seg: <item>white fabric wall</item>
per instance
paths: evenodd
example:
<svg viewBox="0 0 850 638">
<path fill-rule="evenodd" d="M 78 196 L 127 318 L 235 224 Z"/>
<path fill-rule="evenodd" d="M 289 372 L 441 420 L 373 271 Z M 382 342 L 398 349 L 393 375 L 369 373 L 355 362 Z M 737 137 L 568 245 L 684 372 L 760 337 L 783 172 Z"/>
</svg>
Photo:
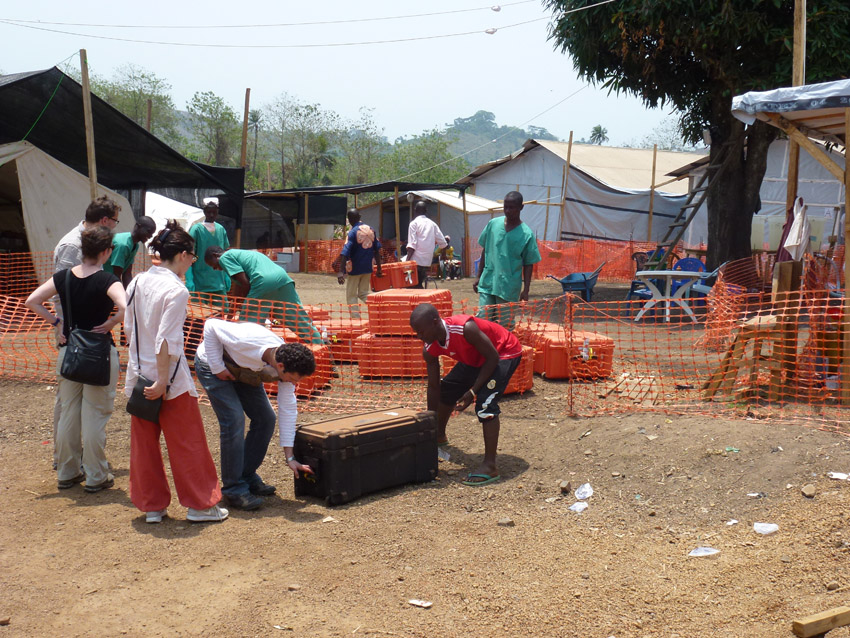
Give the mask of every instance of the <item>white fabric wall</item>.
<svg viewBox="0 0 850 638">
<path fill-rule="evenodd" d="M 27 142 L 17 142 L 0 146 L 0 164 L 16 161 L 24 220 L 30 252 L 52 252 L 60 239 L 84 218 L 85 211 L 91 201 L 88 178 L 79 173 Z M 130 232 L 134 223 L 132 209 L 128 201 L 118 193 L 99 185 L 97 194 L 109 196 L 121 206 L 118 225 L 114 232 Z"/>
<path fill-rule="evenodd" d="M 808 207 L 808 215 L 818 217 L 831 216 L 833 207 L 842 207 L 844 203 L 844 191 L 843 184 L 835 178 L 805 150 L 801 148 L 799 164 L 798 195 L 803 198 Z M 788 166 L 788 140 L 776 140 L 769 148 L 767 165 L 764 179 L 760 191 L 762 206 L 759 215 L 785 215 Z M 837 152 L 827 152 L 828 156 L 844 169 L 845 157 Z"/>
<path fill-rule="evenodd" d="M 546 206 L 528 205 L 523 209 L 522 218 L 534 231 L 539 239 L 560 240 L 560 231 L 572 233 L 574 237 L 587 236 L 625 240 L 633 239 L 642 241 L 647 238 L 650 190 L 633 191 L 611 188 L 572 165 L 568 179 L 566 210 L 563 228 L 558 229 L 559 207 L 549 207 L 549 223 L 546 227 Z M 518 188 L 526 200 L 546 200 L 549 191 L 549 201 L 557 204 L 561 200 L 564 160 L 542 147 L 538 147 L 486 173 L 475 180 L 475 194 L 495 200 L 502 200 L 506 193 Z M 653 241 L 659 241 L 686 198 L 656 191 L 653 206 Z M 689 230 L 694 242 L 707 239 L 706 219 L 703 213 L 693 221 Z M 470 235 L 476 236 L 489 218 L 485 216 L 473 229 L 471 221 Z M 660 182 L 664 177 L 656 176 Z"/>
</svg>

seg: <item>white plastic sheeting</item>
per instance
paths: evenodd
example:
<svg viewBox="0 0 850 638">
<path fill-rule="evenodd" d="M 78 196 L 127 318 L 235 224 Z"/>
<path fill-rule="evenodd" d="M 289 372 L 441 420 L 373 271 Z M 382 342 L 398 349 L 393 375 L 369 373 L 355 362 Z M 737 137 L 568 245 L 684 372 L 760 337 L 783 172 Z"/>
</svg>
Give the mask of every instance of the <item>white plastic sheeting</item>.
<svg viewBox="0 0 850 638">
<path fill-rule="evenodd" d="M 0 145 L 0 168 L 14 161 L 17 175 L 23 218 L 30 252 L 52 252 L 60 239 L 84 218 L 85 211 L 91 200 L 88 178 L 50 156 L 28 142 L 23 141 Z M 126 198 L 111 190 L 99 185 L 97 195 L 107 195 L 121 206 L 118 225 L 114 232 L 129 232 L 134 224 L 132 209 Z"/>
<path fill-rule="evenodd" d="M 495 200 L 502 200 L 507 192 L 518 189 L 526 200 L 549 201 L 547 225 L 546 206 L 539 204 L 526 205 L 521 217 L 534 231 L 539 239 L 560 240 L 562 231 L 572 238 L 588 237 L 643 241 L 647 240 L 651 176 L 651 150 L 648 166 L 636 166 L 647 176 L 645 189 L 629 189 L 605 183 L 586 170 L 572 158 L 567 187 L 564 223 L 559 229 L 560 206 L 565 159 L 541 143 L 472 178 L 476 195 Z M 686 200 L 686 196 L 656 191 L 653 204 L 652 241 L 660 240 Z M 685 237 L 686 243 L 697 244 L 707 240 L 707 220 L 703 211 L 692 222 Z M 476 237 L 482 231 L 488 217 L 470 217 L 470 235 Z M 669 154 L 678 159 L 679 167 L 702 156 L 690 153 Z M 665 171 L 656 167 L 656 183 L 664 180 Z M 616 171 L 605 176 L 612 181 L 616 178 Z M 612 149 L 616 151 L 631 151 L 635 149 Z M 639 156 L 641 161 L 645 161 L 645 153 Z M 636 179 L 633 173 L 628 181 Z"/>
</svg>

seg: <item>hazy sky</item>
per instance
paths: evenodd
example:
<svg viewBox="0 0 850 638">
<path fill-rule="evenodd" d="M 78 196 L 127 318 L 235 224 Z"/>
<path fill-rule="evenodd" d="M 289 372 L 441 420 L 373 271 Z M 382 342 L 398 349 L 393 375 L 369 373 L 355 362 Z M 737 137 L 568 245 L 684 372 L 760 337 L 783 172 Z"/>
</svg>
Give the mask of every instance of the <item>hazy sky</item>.
<svg viewBox="0 0 850 638">
<path fill-rule="evenodd" d="M 109 78 L 116 67 L 131 61 L 170 81 L 175 105 L 182 110 L 195 91 L 213 90 L 242 115 L 245 87 L 251 87 L 251 108 L 257 108 L 286 92 L 302 101 L 316 103 L 352 119 L 362 107 L 374 109 L 373 118 L 390 139 L 441 126 L 482 109 L 495 112 L 497 124 L 542 126 L 565 140 L 573 129 L 576 139 L 589 136 L 592 126 L 603 125 L 612 145 L 641 140 L 670 113 L 659 109 L 647 111 L 636 98 L 613 96 L 578 81 L 569 58 L 555 50 L 547 38 L 549 17 L 538 0 L 502 4 L 498 13 L 479 0 L 382 1 L 378 0 L 294 2 L 263 0 L 241 3 L 217 1 L 193 2 L 151 0 L 145 3 L 33 0 L 5 5 L 0 20 L 40 21 L 27 28 L 0 21 L 0 68 L 5 73 L 37 70 L 56 65 L 82 48 L 87 49 L 92 72 Z M 138 40 L 211 45 L 195 47 L 99 39 L 93 36 Z M 418 40 L 381 44 L 293 47 L 297 45 L 322 45 L 410 39 Z M 263 26 L 332 21 L 340 23 L 287 26 Z M 256 25 L 245 28 L 221 28 L 226 25 Z M 492 36 L 485 33 L 487 28 L 499 29 Z M 47 22 L 102 26 L 74 26 Z M 563 103 L 537 116 L 567 97 Z"/>
</svg>

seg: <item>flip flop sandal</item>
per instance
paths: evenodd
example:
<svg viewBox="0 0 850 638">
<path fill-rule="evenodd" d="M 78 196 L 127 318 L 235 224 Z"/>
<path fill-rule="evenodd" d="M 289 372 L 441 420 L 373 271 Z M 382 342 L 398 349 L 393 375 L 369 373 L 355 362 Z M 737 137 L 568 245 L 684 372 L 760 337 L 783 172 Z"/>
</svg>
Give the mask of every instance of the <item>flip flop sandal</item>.
<svg viewBox="0 0 850 638">
<path fill-rule="evenodd" d="M 462 481 L 462 484 L 468 486 L 480 486 L 490 484 L 500 480 L 500 475 L 493 476 L 481 473 L 471 473 L 467 475 L 466 479 Z M 472 480 L 474 479 L 482 479 L 480 480 Z"/>
</svg>

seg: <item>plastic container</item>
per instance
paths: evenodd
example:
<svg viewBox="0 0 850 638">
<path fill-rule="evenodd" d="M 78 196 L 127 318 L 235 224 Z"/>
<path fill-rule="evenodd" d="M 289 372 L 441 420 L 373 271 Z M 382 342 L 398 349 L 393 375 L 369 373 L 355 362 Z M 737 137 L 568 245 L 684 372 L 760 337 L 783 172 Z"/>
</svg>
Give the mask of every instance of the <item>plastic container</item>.
<svg viewBox="0 0 850 638">
<path fill-rule="evenodd" d="M 376 275 L 377 267 L 373 265 L 373 273 L 371 277 L 371 286 L 373 291 L 382 291 L 392 288 L 401 289 L 410 287 L 418 284 L 418 274 L 416 262 L 411 261 L 397 262 L 382 264 L 382 272 L 383 276 L 379 279 Z"/>
<path fill-rule="evenodd" d="M 547 379 L 569 378 L 574 379 L 599 379 L 611 376 L 613 366 L 614 340 L 604 335 L 590 332 L 575 331 L 570 334 L 563 332 L 559 335 L 550 332 L 542 336 L 543 374 Z"/>
<path fill-rule="evenodd" d="M 355 347 L 355 339 L 369 332 L 369 324 L 367 319 L 343 319 L 339 318 L 320 323 L 317 327 L 322 333 L 326 332 L 331 352 L 335 361 L 340 362 L 355 363 L 359 361 L 359 356 Z"/>
<path fill-rule="evenodd" d="M 368 309 L 370 330 L 374 335 L 387 335 L 410 336 L 416 335 L 409 324 L 410 315 L 414 308 L 422 303 L 430 303 L 436 307 L 441 316 L 450 316 L 452 312 L 452 298 L 450 290 L 394 289 L 370 294 L 366 301 Z"/>
<path fill-rule="evenodd" d="M 382 336 L 366 333 L 354 339 L 354 355 L 359 359 L 359 369 L 361 378 L 392 377 L 427 377 L 427 369 L 423 357 L 423 344 L 421 340 L 411 336 Z"/>
</svg>

